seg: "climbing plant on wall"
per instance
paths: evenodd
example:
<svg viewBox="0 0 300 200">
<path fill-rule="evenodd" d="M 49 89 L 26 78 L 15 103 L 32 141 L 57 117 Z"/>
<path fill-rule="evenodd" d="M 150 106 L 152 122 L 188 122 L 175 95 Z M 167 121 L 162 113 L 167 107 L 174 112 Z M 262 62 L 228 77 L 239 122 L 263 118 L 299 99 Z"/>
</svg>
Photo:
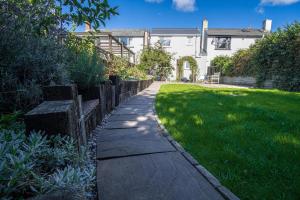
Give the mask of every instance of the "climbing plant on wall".
<svg viewBox="0 0 300 200">
<path fill-rule="evenodd" d="M 196 61 L 193 57 L 189 56 L 183 56 L 185 57 L 181 57 L 178 61 L 177 59 L 177 80 L 180 81 L 183 76 L 183 65 L 186 60 L 190 65 L 190 69 L 192 74 L 190 75 L 192 76 L 191 79 L 194 83 L 196 81 L 196 77 L 198 72 L 197 62 Z"/>
</svg>

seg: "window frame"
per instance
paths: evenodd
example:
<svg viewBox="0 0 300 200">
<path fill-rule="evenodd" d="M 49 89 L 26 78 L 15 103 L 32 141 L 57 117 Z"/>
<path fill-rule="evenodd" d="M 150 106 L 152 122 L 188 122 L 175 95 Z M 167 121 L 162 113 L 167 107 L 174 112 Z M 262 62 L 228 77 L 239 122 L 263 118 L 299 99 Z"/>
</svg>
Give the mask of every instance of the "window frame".
<svg viewBox="0 0 300 200">
<path fill-rule="evenodd" d="M 122 36 L 120 37 L 119 38 L 119 42 L 120 42 L 124 45 L 128 47 L 131 46 L 132 38 L 127 36 Z M 123 41 L 126 40 L 126 43 Z"/>
<path fill-rule="evenodd" d="M 165 37 L 161 36 L 163 37 L 159 37 L 159 43 L 164 47 L 170 47 L 171 45 L 171 38 L 169 37 Z M 163 41 L 168 41 L 166 46 L 166 43 Z"/>
<path fill-rule="evenodd" d="M 231 45 L 232 37 L 228 36 L 216 36 L 214 39 L 215 50 L 231 50 Z M 228 44 L 224 44 L 227 46 L 225 48 L 219 47 L 218 46 L 219 42 L 217 42 L 221 39 L 225 39 L 224 38 L 227 40 L 229 40 Z"/>
</svg>

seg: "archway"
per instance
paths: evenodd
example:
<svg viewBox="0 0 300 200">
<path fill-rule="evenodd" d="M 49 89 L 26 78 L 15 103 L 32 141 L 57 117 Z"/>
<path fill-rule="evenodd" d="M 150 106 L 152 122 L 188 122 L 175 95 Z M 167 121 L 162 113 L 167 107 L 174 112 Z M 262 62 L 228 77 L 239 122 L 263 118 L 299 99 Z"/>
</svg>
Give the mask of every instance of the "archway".
<svg viewBox="0 0 300 200">
<path fill-rule="evenodd" d="M 198 72 L 198 68 L 196 60 L 191 56 L 184 56 L 177 60 L 177 81 L 179 81 L 183 78 L 184 72 L 184 67 L 189 67 L 191 71 L 191 77 L 189 77 L 192 82 L 195 82 L 196 80 L 197 74 Z"/>
</svg>

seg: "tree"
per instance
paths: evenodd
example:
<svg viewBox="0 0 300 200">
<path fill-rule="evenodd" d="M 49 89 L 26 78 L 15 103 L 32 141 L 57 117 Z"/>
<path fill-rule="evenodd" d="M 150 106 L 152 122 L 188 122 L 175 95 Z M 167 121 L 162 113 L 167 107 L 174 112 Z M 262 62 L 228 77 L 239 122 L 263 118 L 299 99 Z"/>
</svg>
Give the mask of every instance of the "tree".
<svg viewBox="0 0 300 200">
<path fill-rule="evenodd" d="M 156 76 L 159 80 L 164 80 L 168 78 L 168 77 L 171 73 L 173 69 L 171 62 L 172 58 L 171 54 L 165 51 L 161 44 L 157 43 L 154 47 L 150 47 L 143 51 L 140 58 L 140 68 L 148 72 L 148 74 Z"/>
<path fill-rule="evenodd" d="M 64 30 L 66 26 L 72 25 L 79 26 L 85 23 L 89 23 L 96 31 L 101 25 L 105 25 L 105 20 L 109 19 L 113 15 L 118 15 L 117 11 L 118 7 L 111 7 L 108 2 L 108 0 L 21 0 L 9 0 L 5 1 L 1 0 L 1 10 L 4 11 L 12 17 L 17 15 L 19 21 L 24 20 L 30 20 L 37 34 L 61 33 Z M 19 10 L 23 12 L 17 11 Z"/>
</svg>

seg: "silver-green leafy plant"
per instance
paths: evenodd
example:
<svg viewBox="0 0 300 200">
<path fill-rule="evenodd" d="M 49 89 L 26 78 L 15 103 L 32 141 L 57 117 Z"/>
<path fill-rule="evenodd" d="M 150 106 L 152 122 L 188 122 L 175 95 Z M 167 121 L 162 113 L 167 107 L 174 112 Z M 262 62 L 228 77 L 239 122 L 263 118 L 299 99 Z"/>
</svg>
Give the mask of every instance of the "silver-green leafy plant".
<svg viewBox="0 0 300 200">
<path fill-rule="evenodd" d="M 88 150 L 82 146 L 79 152 L 73 139 L 66 136 L 56 136 L 48 137 L 38 132 L 33 132 L 27 137 L 23 131 L 1 130 L 0 133 L 0 196 L 6 199 L 21 199 L 43 194 L 59 190 L 71 190 L 75 189 L 81 192 L 84 196 L 88 198 L 93 196 L 93 191 L 95 187 L 95 167 L 90 158 Z"/>
</svg>

